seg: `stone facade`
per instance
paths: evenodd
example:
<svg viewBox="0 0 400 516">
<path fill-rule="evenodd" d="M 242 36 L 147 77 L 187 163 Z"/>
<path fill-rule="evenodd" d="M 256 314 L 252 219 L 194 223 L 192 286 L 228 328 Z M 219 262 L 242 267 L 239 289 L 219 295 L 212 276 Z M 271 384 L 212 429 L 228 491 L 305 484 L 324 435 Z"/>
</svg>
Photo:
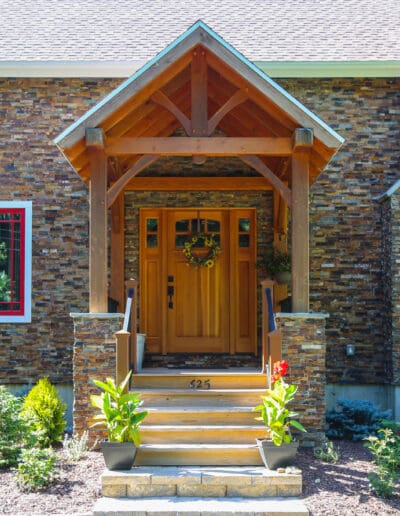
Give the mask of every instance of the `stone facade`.
<svg viewBox="0 0 400 516">
<path fill-rule="evenodd" d="M 80 435 L 87 430 L 94 411 L 90 403 L 90 394 L 100 394 L 100 390 L 93 384 L 92 380 L 97 379 L 103 381 L 108 377 L 115 378 L 116 362 L 116 356 L 115 352 L 116 344 L 115 333 L 121 329 L 123 314 L 72 314 L 74 325 L 73 370 L 74 394 L 73 421 L 74 432 Z M 91 436 L 96 437 L 101 436 L 102 432 L 97 429 L 88 430 Z M 91 438 L 91 443 L 96 439 Z"/>
<path fill-rule="evenodd" d="M 399 262 L 400 250 L 400 189 L 398 188 L 381 199 L 383 239 L 382 242 L 382 265 L 384 301 L 385 310 L 384 317 L 384 332 L 385 366 L 386 364 L 385 376 L 394 386 L 400 386 L 400 266 Z"/>
<path fill-rule="evenodd" d="M 287 376 L 287 382 L 300 386 L 293 403 L 292 410 L 299 413 L 299 420 L 307 430 L 307 434 L 299 436 L 305 445 L 311 446 L 320 441 L 324 433 L 325 425 L 325 411 L 326 407 L 325 398 L 326 370 L 326 334 L 325 330 L 326 318 L 323 314 L 314 314 L 277 314 L 276 319 L 278 328 L 282 333 L 283 337 L 282 344 L 282 357 L 289 362 L 289 372 Z"/>
<path fill-rule="evenodd" d="M 286 79 L 277 81 L 347 140 L 311 189 L 310 205 L 311 237 L 311 298 L 313 311 L 330 313 L 326 328 L 328 381 L 340 383 L 381 383 L 385 380 L 384 331 L 383 321 L 384 299 L 381 270 L 381 211 L 375 199 L 391 186 L 399 174 L 398 149 L 398 110 L 400 91 L 398 79 Z M 72 381 L 73 330 L 69 312 L 87 312 L 88 288 L 88 202 L 87 189 L 53 144 L 52 139 L 117 86 L 120 80 L 38 79 L 1 79 L 0 84 L 0 150 L 1 200 L 33 200 L 33 269 L 32 324 L 0 324 L 0 383 L 30 383 L 46 373 L 54 383 Z M 143 203 L 153 202 L 180 206 L 189 199 L 183 194 L 136 194 L 127 194 L 127 205 L 141 197 Z M 248 205 L 263 197 L 269 203 L 267 194 L 226 194 L 215 194 L 214 202 L 230 198 L 230 202 Z M 356 359 L 345 356 L 345 345 L 348 341 L 356 345 Z M 193 193 L 191 202 L 205 203 L 206 195 Z M 135 239 L 133 226 L 126 227 L 130 238 Z M 127 258 L 134 271 L 136 266 L 128 252 Z M 128 218 L 136 214 L 128 208 Z"/>
</svg>

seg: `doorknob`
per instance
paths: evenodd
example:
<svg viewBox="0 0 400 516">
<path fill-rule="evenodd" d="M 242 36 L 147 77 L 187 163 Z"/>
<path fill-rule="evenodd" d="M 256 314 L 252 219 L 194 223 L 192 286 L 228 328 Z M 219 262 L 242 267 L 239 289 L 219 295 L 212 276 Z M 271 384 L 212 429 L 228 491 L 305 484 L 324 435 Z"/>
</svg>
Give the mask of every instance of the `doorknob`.
<svg viewBox="0 0 400 516">
<path fill-rule="evenodd" d="M 173 302 L 174 290 L 174 286 L 172 285 L 168 285 L 167 288 L 168 304 L 168 308 L 171 309 L 173 308 Z"/>
</svg>

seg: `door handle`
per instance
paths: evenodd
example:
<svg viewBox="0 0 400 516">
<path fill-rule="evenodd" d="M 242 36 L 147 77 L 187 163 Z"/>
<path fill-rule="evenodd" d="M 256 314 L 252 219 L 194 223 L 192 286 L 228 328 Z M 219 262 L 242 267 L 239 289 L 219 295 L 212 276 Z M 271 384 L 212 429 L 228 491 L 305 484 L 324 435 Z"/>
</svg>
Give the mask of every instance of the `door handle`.
<svg viewBox="0 0 400 516">
<path fill-rule="evenodd" d="M 168 303 L 168 307 L 169 309 L 173 309 L 174 305 L 173 305 L 174 287 L 173 285 L 168 285 L 167 288 Z"/>
</svg>

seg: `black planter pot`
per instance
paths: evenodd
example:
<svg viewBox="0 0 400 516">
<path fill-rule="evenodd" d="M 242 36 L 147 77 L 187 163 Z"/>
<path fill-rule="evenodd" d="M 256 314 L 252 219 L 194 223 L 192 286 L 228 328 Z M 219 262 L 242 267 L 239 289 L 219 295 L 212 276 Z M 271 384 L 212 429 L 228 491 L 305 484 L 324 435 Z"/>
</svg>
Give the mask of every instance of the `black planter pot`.
<svg viewBox="0 0 400 516">
<path fill-rule="evenodd" d="M 293 465 L 294 463 L 298 448 L 299 443 L 297 442 L 284 443 L 280 446 L 274 445 L 273 441 L 268 439 L 256 439 L 260 454 L 266 468 L 273 470 L 282 467 Z"/>
<path fill-rule="evenodd" d="M 115 442 L 103 441 L 100 443 L 106 465 L 109 470 L 128 470 L 132 468 L 137 450 L 136 446 L 131 442 Z"/>
</svg>

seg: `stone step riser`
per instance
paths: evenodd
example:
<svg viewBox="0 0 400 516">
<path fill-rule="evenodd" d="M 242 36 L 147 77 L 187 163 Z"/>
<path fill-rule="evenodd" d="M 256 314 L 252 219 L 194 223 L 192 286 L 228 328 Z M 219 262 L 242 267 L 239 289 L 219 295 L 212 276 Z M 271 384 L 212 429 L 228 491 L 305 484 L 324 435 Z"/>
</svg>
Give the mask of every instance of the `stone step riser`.
<svg viewBox="0 0 400 516">
<path fill-rule="evenodd" d="M 224 498 L 189 498 L 170 497 L 166 498 L 145 498 L 141 500 L 102 498 L 97 501 L 92 516 L 200 516 L 308 516 L 309 512 L 300 499 L 279 499 L 263 498 L 250 500 L 246 498 L 238 498 L 231 500 Z"/>
<path fill-rule="evenodd" d="M 142 444 L 195 443 L 212 443 L 235 444 L 253 444 L 257 438 L 261 438 L 265 436 L 265 428 L 261 426 L 253 428 L 249 428 L 244 426 L 232 429 L 225 427 L 218 427 L 214 428 L 210 427 L 196 427 L 185 429 L 178 426 L 172 427 L 158 426 L 154 428 L 149 425 L 142 425 L 141 430 L 142 440 Z"/>
<path fill-rule="evenodd" d="M 262 467 L 255 467 L 243 468 L 238 467 L 228 468 L 192 467 L 141 467 L 127 472 L 104 472 L 101 478 L 103 496 L 116 497 L 142 498 L 164 496 L 193 497 L 205 498 L 209 497 L 228 498 L 243 497 L 248 498 L 280 496 L 284 497 L 297 496 L 301 494 L 302 486 L 302 476 L 299 470 L 288 470 L 283 473 L 267 470 Z"/>
<path fill-rule="evenodd" d="M 212 389 L 231 389 L 235 388 L 252 389 L 267 389 L 267 383 L 266 376 L 261 374 L 247 375 L 208 375 L 200 374 L 160 375 L 140 374 L 133 377 L 132 386 L 132 390 L 146 388 L 156 389 L 157 388 L 198 390 L 207 388 L 208 385 Z"/>
</svg>

